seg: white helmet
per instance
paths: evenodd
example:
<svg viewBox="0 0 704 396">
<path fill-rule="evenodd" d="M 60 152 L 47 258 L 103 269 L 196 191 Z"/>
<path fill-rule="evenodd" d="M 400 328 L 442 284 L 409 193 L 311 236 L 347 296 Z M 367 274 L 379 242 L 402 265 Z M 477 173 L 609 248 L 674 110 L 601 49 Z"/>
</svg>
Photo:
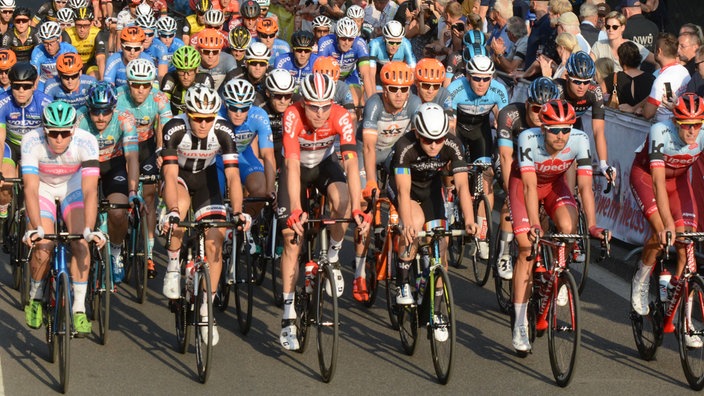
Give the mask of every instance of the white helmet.
<svg viewBox="0 0 704 396">
<path fill-rule="evenodd" d="M 271 0 L 257 0 L 255 1 L 259 4 L 260 8 L 266 8 L 270 7 Z"/>
<path fill-rule="evenodd" d="M 314 29 L 323 27 L 327 27 L 329 30 L 332 26 L 332 22 L 329 17 L 322 15 L 318 15 L 320 16 L 316 16 L 312 22 L 312 28 Z"/>
<path fill-rule="evenodd" d="M 73 24 L 75 19 L 75 15 L 74 11 L 70 8 L 66 7 L 59 9 L 56 14 L 56 18 L 58 23 L 63 24 Z M 1 4 L 2 0 L 0 0 Z"/>
<path fill-rule="evenodd" d="M 478 54 L 473 57 L 467 61 L 465 66 L 467 74 L 480 74 L 493 75 L 495 71 L 495 67 L 493 61 L 488 57 L 484 55 Z"/>
<path fill-rule="evenodd" d="M 405 35 L 405 30 L 403 25 L 399 22 L 395 20 L 391 20 L 383 27 L 382 32 L 383 35 L 386 40 L 401 40 Z"/>
<path fill-rule="evenodd" d="M 428 102 L 420 105 L 416 112 L 412 122 L 413 128 L 417 131 L 420 136 L 430 139 L 438 139 L 444 137 L 449 131 L 449 120 L 447 115 L 441 106 L 432 102 Z"/>
<path fill-rule="evenodd" d="M 335 91 L 335 81 L 328 75 L 320 73 L 314 73 L 308 75 L 302 79 L 300 90 L 301 93 L 307 101 L 318 102 L 329 101 L 333 99 Z"/>
<path fill-rule="evenodd" d="M 356 38 L 359 34 L 359 29 L 357 25 L 353 20 L 348 17 L 344 17 L 337 22 L 336 31 L 336 35 L 339 37 L 352 38 Z"/>
<path fill-rule="evenodd" d="M 252 42 L 245 52 L 245 60 L 249 61 L 250 60 L 262 60 L 268 62 L 271 56 L 271 52 L 269 48 L 263 43 L 259 42 Z"/>
<path fill-rule="evenodd" d="M 220 97 L 216 91 L 208 86 L 203 84 L 195 84 L 186 91 L 185 100 L 187 112 L 201 114 L 217 114 L 221 107 L 221 101 Z"/>
<path fill-rule="evenodd" d="M 13 9 L 13 11 L 16 7 L 16 5 L 15 0 L 0 0 L 0 9 Z"/>
<path fill-rule="evenodd" d="M 62 31 L 59 23 L 52 21 L 46 21 L 40 25 L 39 29 L 38 34 L 39 39 L 43 41 L 57 39 L 61 36 Z"/>
<path fill-rule="evenodd" d="M 234 106 L 242 106 L 242 107 L 251 105 L 255 101 L 256 92 L 254 86 L 246 80 L 237 78 L 229 81 L 223 86 L 223 96 L 227 105 Z"/>
<path fill-rule="evenodd" d="M 295 81 L 293 77 L 290 72 L 284 69 L 273 69 L 267 76 L 265 82 L 267 89 L 270 93 L 278 93 L 289 94 L 294 92 L 295 88 Z"/>
<path fill-rule="evenodd" d="M 72 9 L 75 10 L 81 8 L 86 8 L 90 6 L 88 0 L 68 0 L 67 5 L 67 7 Z"/>
<path fill-rule="evenodd" d="M 157 24 L 156 25 L 157 29 L 160 34 L 165 33 L 171 33 L 177 31 L 177 25 L 175 19 L 169 16 L 163 16 L 157 20 Z"/>
<path fill-rule="evenodd" d="M 127 64 L 125 69 L 127 80 L 129 81 L 152 82 L 156 80 L 156 68 L 153 62 L 147 59 L 142 58 L 138 58 L 131 61 Z"/>
<path fill-rule="evenodd" d="M 365 18 L 365 13 L 363 8 L 361 6 L 357 5 L 353 5 L 348 8 L 346 13 L 346 17 L 353 19 Z"/>
<path fill-rule="evenodd" d="M 222 11 L 214 8 L 207 10 L 204 14 L 204 24 L 210 27 L 218 27 L 223 25 L 225 21 L 224 15 Z"/>
<path fill-rule="evenodd" d="M 149 14 L 150 15 L 143 15 L 138 17 L 135 21 L 135 25 L 141 28 L 146 31 L 146 30 L 150 30 L 154 32 L 157 30 L 157 22 L 153 15 Z"/>
<path fill-rule="evenodd" d="M 135 12 L 135 17 L 137 18 L 141 16 L 148 15 L 153 15 L 153 9 L 145 2 L 143 2 L 136 7 Z"/>
</svg>

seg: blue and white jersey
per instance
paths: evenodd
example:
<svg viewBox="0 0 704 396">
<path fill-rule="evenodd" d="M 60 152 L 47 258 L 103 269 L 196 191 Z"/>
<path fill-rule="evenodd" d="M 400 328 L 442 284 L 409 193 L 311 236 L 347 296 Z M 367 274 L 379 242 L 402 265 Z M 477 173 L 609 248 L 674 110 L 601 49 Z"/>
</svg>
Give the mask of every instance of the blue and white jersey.
<svg viewBox="0 0 704 396">
<path fill-rule="evenodd" d="M 58 75 L 56 66 L 57 58 L 64 53 L 78 53 L 77 49 L 72 45 L 65 42 L 61 42 L 58 52 L 53 57 L 46 52 L 45 46 L 42 44 L 37 45 L 32 51 L 30 62 L 38 71 L 39 75 L 39 82 L 37 88 L 41 91 L 43 91 L 45 82 Z"/>
<path fill-rule="evenodd" d="M 86 103 L 88 95 L 88 91 L 92 84 L 97 81 L 94 77 L 82 74 L 80 76 L 80 83 L 78 89 L 71 92 L 67 92 L 61 83 L 61 80 L 59 76 L 55 77 L 45 83 L 44 93 L 53 100 L 63 100 L 70 104 L 76 108 L 83 106 Z"/>
<path fill-rule="evenodd" d="M 357 66 L 368 63 L 370 60 L 369 50 L 365 41 L 360 37 L 356 37 L 350 50 L 344 53 L 339 50 L 336 34 L 331 34 L 321 38 L 318 42 L 318 56 L 331 56 L 337 59 L 340 65 L 341 73 L 341 79 L 345 81 L 349 84 L 360 84 L 360 78 L 357 71 Z"/>
<path fill-rule="evenodd" d="M 158 54 L 159 59 L 158 64 L 168 64 L 169 67 L 168 71 L 171 72 L 176 70 L 175 66 L 171 62 L 172 57 L 175 51 L 185 45 L 183 41 L 179 38 L 175 37 L 171 45 L 167 47 L 164 43 L 159 40 L 159 42 L 163 45 L 159 48 L 163 51 Z"/>
<path fill-rule="evenodd" d="M 159 39 L 154 39 L 149 47 L 142 52 L 145 53 L 149 56 L 156 67 L 162 65 L 168 65 L 168 61 L 163 59 L 162 56 L 163 53 L 167 52 L 167 48 Z"/>
<path fill-rule="evenodd" d="M 402 38 L 401 44 L 398 49 L 391 59 L 389 58 L 384 37 L 377 37 L 369 43 L 370 66 L 374 66 L 379 69 L 384 65 L 390 61 L 402 61 L 407 64 L 412 68 L 416 68 L 416 59 L 412 51 L 412 46 L 409 40 L 405 38 Z"/>
<path fill-rule="evenodd" d="M 107 60 L 103 80 L 113 84 L 117 87 L 127 84 L 126 71 L 126 65 L 123 61 L 122 56 L 122 51 L 112 54 Z M 143 59 L 151 60 L 150 56 L 142 52 L 139 57 Z"/>
<path fill-rule="evenodd" d="M 284 69 L 290 72 L 296 82 L 296 86 L 299 86 L 302 79 L 313 72 L 313 65 L 318 57 L 316 54 L 312 54 L 307 64 L 301 68 L 296 65 L 294 54 L 290 52 L 278 56 L 273 63 L 273 67 L 279 69 Z"/>
<path fill-rule="evenodd" d="M 258 143 L 259 149 L 274 148 L 273 139 L 269 117 L 265 110 L 259 107 L 252 106 L 249 110 L 245 122 L 239 126 L 235 126 L 234 134 L 238 153 L 242 153 L 249 147 L 256 136 L 259 136 Z M 227 107 L 223 104 L 218 115 L 229 121 L 227 111 Z"/>
<path fill-rule="evenodd" d="M 271 55 L 269 61 L 269 65 L 274 64 L 275 60 L 280 56 L 285 54 L 291 52 L 291 48 L 287 42 L 279 38 L 275 38 L 271 50 Z M 259 38 L 254 38 L 254 41 L 262 42 Z"/>
<path fill-rule="evenodd" d="M 500 110 L 508 104 L 508 94 L 505 86 L 495 79 L 491 81 L 488 91 L 483 96 L 479 96 L 473 91 L 467 78 L 462 78 L 452 82 L 448 87 L 449 94 L 452 99 L 452 106 L 456 111 L 458 122 L 465 120 L 470 123 L 475 124 L 482 122 L 495 105 Z"/>
<path fill-rule="evenodd" d="M 6 131 L 6 140 L 19 146 L 23 136 L 32 131 L 43 128 L 42 114 L 44 108 L 53 101 L 42 92 L 35 90 L 29 103 L 24 106 L 17 105 L 12 95 L 6 95 L 0 98 L 0 127 L 4 127 Z"/>
</svg>

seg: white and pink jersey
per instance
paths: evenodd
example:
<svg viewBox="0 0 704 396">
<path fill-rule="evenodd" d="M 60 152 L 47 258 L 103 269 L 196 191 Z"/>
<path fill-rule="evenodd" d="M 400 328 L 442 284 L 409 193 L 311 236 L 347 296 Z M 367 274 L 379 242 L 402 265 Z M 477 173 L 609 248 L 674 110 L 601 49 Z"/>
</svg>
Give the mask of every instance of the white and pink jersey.
<svg viewBox="0 0 704 396">
<path fill-rule="evenodd" d="M 592 175 L 592 161 L 590 151 L 590 144 L 587 136 L 583 131 L 576 129 L 572 130 L 565 146 L 561 151 L 553 155 L 549 154 L 546 148 L 544 135 L 540 128 L 530 128 L 521 133 L 518 138 L 518 161 L 517 165 L 521 173 L 536 172 L 538 185 L 549 184 L 561 177 L 572 165 L 576 160 L 578 175 Z"/>
</svg>

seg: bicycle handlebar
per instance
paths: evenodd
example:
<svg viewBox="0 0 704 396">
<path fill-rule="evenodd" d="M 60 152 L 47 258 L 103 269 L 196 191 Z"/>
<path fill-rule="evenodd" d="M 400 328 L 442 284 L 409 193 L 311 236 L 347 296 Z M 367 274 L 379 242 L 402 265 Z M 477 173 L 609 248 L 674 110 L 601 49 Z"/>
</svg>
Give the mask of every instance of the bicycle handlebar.
<svg viewBox="0 0 704 396">
<path fill-rule="evenodd" d="M 34 241 L 35 243 L 40 240 L 44 239 L 45 240 L 62 241 L 77 240 L 82 239 L 84 238 L 82 234 L 71 234 L 67 232 L 62 232 L 58 234 L 46 234 L 41 238 Z"/>
</svg>

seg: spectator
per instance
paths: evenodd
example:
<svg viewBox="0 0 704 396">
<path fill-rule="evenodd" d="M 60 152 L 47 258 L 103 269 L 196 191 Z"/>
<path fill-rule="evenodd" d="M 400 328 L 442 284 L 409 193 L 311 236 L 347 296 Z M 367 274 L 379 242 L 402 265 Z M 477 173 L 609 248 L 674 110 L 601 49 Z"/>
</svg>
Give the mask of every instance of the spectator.
<svg viewBox="0 0 704 396">
<path fill-rule="evenodd" d="M 525 65 L 532 65 L 536 60 L 538 55 L 542 54 L 544 50 L 544 45 L 547 41 L 553 30 L 550 24 L 550 17 L 548 11 L 548 1 L 542 0 L 533 0 L 531 3 L 531 10 L 536 16 L 535 22 L 528 37 L 526 54 Z"/>
<path fill-rule="evenodd" d="M 679 31 L 679 35 L 681 35 L 685 33 L 689 33 L 697 35 L 702 43 L 704 43 L 704 36 L 702 32 L 702 28 L 698 25 L 693 23 L 686 23 L 681 26 Z"/>
<path fill-rule="evenodd" d="M 658 30 L 662 32 L 666 30 L 667 16 L 666 2 L 663 0 L 645 0 L 641 2 L 641 8 L 644 15 L 658 26 Z"/>
<path fill-rule="evenodd" d="M 649 73 L 645 73 L 639 68 L 642 58 L 638 48 L 636 44 L 627 40 L 618 49 L 618 57 L 622 70 L 605 77 L 605 93 L 613 93 L 614 75 L 616 76 L 616 90 L 619 102 L 619 110 L 630 113 L 641 115 L 643 110 L 643 106 L 649 94 L 656 76 Z"/>
<path fill-rule="evenodd" d="M 641 7 L 641 2 L 638 0 L 624 0 L 621 11 L 627 19 L 627 23 L 622 35 L 626 39 L 642 45 L 653 53 L 655 39 L 659 33 L 659 29 L 655 23 L 649 20 L 642 14 Z"/>
<path fill-rule="evenodd" d="M 656 40 L 656 58 L 661 67 L 660 72 L 653 84 L 651 91 L 643 108 L 643 116 L 647 119 L 652 119 L 654 116 L 656 122 L 664 122 L 672 117 L 672 113 L 671 109 L 679 96 L 685 92 L 687 85 L 691 78 L 686 68 L 678 62 L 677 50 L 678 46 L 676 37 L 670 33 L 661 33 Z"/>
<path fill-rule="evenodd" d="M 494 26 L 488 40 L 488 48 L 491 55 L 493 48 L 492 44 L 494 40 L 502 39 L 505 50 L 504 56 L 508 54 L 511 51 L 513 44 L 508 36 L 507 29 L 507 23 L 509 18 L 513 17 L 513 8 L 511 0 L 497 0 L 494 6 L 488 13 L 489 18 Z"/>
<path fill-rule="evenodd" d="M 524 20 L 521 17 L 515 16 L 509 19 L 507 23 L 507 30 L 508 36 L 513 44 L 510 51 L 505 55 L 505 46 L 502 39 L 498 38 L 492 42 L 491 47 L 493 51 L 492 58 L 496 67 L 502 71 L 510 73 L 522 66 L 524 61 L 527 43 L 527 37 L 528 31 Z"/>
<path fill-rule="evenodd" d="M 695 58 L 695 65 L 697 68 L 697 72 L 693 74 L 691 79 L 687 86 L 687 92 L 693 92 L 702 97 L 704 97 L 704 46 L 700 46 L 697 51 Z"/>
<path fill-rule="evenodd" d="M 567 0 L 550 0 L 549 5 L 550 22 L 552 30 L 551 34 L 546 42 L 543 54 L 547 56 L 555 62 L 560 62 L 560 58 L 557 52 L 556 41 L 555 41 L 558 34 L 557 28 L 559 17 L 563 14 L 572 11 L 571 3 Z"/>
<path fill-rule="evenodd" d="M 682 34 L 678 37 L 678 45 L 677 54 L 681 63 L 682 63 L 691 75 L 696 72 L 695 57 L 697 50 L 702 44 L 698 35 L 686 32 Z"/>
<path fill-rule="evenodd" d="M 454 1 L 446 4 L 442 13 L 443 16 L 438 26 L 438 32 L 439 40 L 429 45 L 433 52 L 428 56 L 441 56 L 444 60 L 444 56 L 449 55 L 450 53 L 462 50 L 463 43 L 462 38 L 466 30 L 466 24 L 462 20 L 461 5 Z M 437 6 L 439 2 L 435 1 Z"/>
<path fill-rule="evenodd" d="M 394 16 L 394 19 L 404 25 L 407 31 L 411 22 L 415 17 L 417 13 L 416 5 L 415 0 L 398 0 L 397 2 L 399 6 Z M 406 36 L 407 39 L 411 37 Z"/>
<path fill-rule="evenodd" d="M 605 29 L 605 20 L 606 16 L 611 12 L 611 7 L 606 3 L 600 3 L 596 4 L 597 8 L 597 12 L 598 18 L 596 27 L 600 30 L 599 35 L 597 40 L 603 40 L 607 39 L 607 35 Z"/>
<path fill-rule="evenodd" d="M 564 32 L 570 33 L 574 35 L 579 45 L 579 49 L 587 53 L 589 53 L 592 47 L 580 32 L 580 28 L 578 16 L 572 12 L 567 12 L 560 15 L 558 19 L 557 26 L 557 34 Z"/>
<path fill-rule="evenodd" d="M 543 76 L 551 78 L 559 78 L 563 77 L 567 60 L 571 54 L 579 51 L 579 46 L 575 36 L 570 33 L 564 32 L 558 35 L 556 39 L 556 46 L 560 61 L 559 65 L 551 59 L 544 55 L 539 56 L 536 61 L 524 72 L 516 72 L 511 75 L 515 78 L 530 78 L 539 73 Z"/>
<path fill-rule="evenodd" d="M 616 71 L 622 71 L 618 61 L 617 51 L 620 45 L 627 41 L 622 35 L 626 24 L 626 19 L 624 15 L 616 11 L 613 11 L 605 17 L 605 25 L 608 39 L 604 40 L 599 40 L 592 46 L 591 57 L 595 60 L 603 57 L 612 59 L 617 66 Z M 654 55 L 643 46 L 635 42 L 638 47 L 643 59 L 651 63 L 655 62 Z"/>
<path fill-rule="evenodd" d="M 596 71 L 594 79 L 601 89 L 602 93 L 604 93 L 604 102 L 607 102 L 608 94 L 612 91 L 606 91 L 605 80 L 606 76 L 613 75 L 615 66 L 614 62 L 608 58 L 600 58 L 595 61 L 595 67 Z"/>
<path fill-rule="evenodd" d="M 581 34 L 583 35 L 590 47 L 598 40 L 600 30 L 597 26 L 598 20 L 598 10 L 596 5 L 585 3 L 580 8 L 580 18 L 583 20 L 579 26 Z"/>
<path fill-rule="evenodd" d="M 368 23 L 372 26 L 374 34 L 373 37 L 380 36 L 382 28 L 386 25 L 386 23 L 394 19 L 398 6 L 396 2 L 388 0 L 373 0 L 373 6 L 367 6 L 365 9 L 365 13 L 364 22 Z"/>
</svg>

